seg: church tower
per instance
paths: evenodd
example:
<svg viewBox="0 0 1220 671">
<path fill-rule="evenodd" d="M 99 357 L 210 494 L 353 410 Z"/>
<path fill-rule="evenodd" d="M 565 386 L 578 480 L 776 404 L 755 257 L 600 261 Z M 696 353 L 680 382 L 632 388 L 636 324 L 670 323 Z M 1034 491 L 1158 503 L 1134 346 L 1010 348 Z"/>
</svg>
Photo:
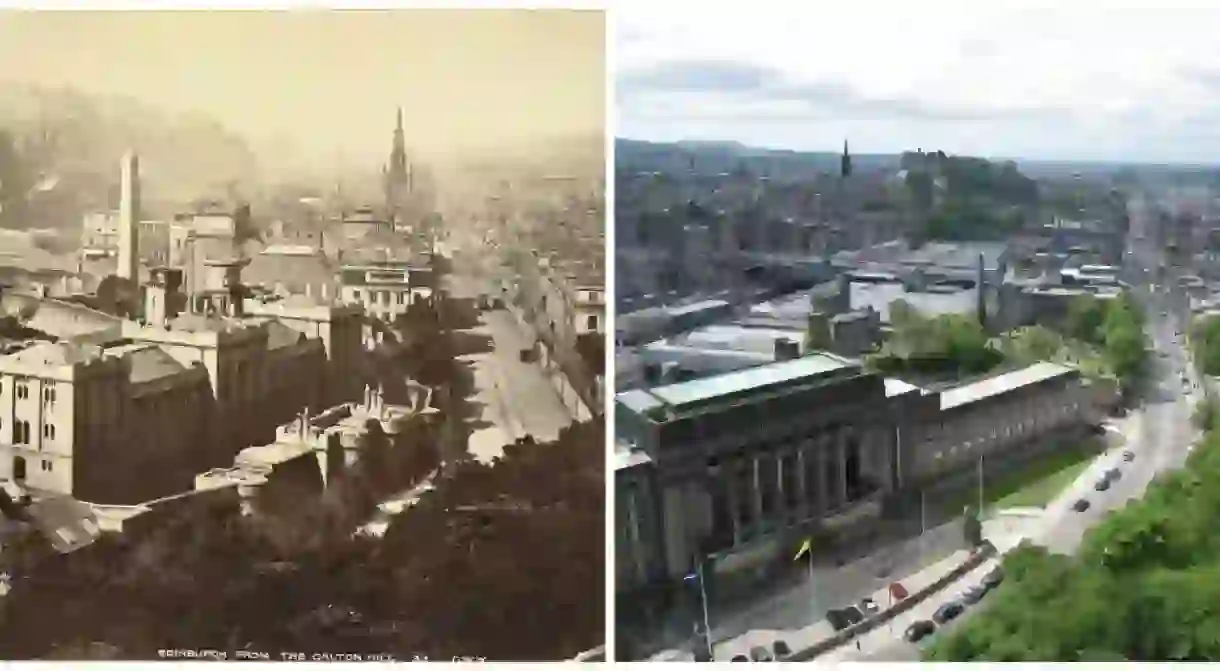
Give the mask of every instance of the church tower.
<svg viewBox="0 0 1220 671">
<path fill-rule="evenodd" d="M 847 140 L 845 140 L 841 160 L 841 178 L 847 178 L 851 176 L 852 172 L 852 162 Z"/>
<path fill-rule="evenodd" d="M 390 158 L 384 173 L 386 206 L 391 216 L 395 218 L 399 215 L 399 210 L 413 189 L 413 181 L 412 170 L 407 158 L 401 106 L 397 110 L 393 142 Z"/>
</svg>

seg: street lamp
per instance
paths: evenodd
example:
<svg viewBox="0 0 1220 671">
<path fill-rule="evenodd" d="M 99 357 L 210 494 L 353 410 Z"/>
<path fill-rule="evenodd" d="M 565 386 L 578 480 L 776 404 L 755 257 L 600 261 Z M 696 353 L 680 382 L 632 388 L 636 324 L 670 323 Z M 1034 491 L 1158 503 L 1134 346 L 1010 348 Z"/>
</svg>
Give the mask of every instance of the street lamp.
<svg viewBox="0 0 1220 671">
<path fill-rule="evenodd" d="M 685 576 L 684 581 L 696 581 L 698 585 L 701 605 L 702 617 L 703 637 L 706 645 L 706 649 L 709 660 L 714 660 L 712 645 L 712 634 L 710 626 L 710 620 L 709 607 L 706 590 L 704 576 L 704 559 L 700 558 L 695 573 Z M 698 635 L 700 625 L 696 622 L 695 629 L 696 635 Z"/>
</svg>

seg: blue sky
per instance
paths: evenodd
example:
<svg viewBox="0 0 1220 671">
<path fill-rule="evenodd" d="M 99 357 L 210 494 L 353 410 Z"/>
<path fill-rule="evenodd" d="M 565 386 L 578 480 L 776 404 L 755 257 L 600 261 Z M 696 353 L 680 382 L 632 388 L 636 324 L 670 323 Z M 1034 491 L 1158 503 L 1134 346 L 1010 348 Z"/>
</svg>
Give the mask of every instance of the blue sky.
<svg viewBox="0 0 1220 671">
<path fill-rule="evenodd" d="M 920 147 L 953 153 L 1036 159 L 1220 163 L 1220 9 L 1142 9 L 1078 1 L 1056 8 L 1018 8 L 1006 2 L 831 3 L 754 1 L 746 3 L 628 2 L 617 4 L 615 41 L 617 136 L 649 140 L 734 140 L 757 146 L 836 152 L 849 137 L 853 151 L 885 153 Z"/>
</svg>

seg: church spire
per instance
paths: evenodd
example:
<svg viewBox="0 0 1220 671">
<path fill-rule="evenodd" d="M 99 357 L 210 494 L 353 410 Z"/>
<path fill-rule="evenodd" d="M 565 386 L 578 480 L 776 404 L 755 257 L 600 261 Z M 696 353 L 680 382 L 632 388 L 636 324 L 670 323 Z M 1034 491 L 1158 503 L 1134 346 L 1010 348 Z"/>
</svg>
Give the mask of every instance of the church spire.
<svg viewBox="0 0 1220 671">
<path fill-rule="evenodd" d="M 841 177 L 846 178 L 850 177 L 852 173 L 852 163 L 847 140 L 844 140 L 843 153 L 841 159 Z"/>
</svg>

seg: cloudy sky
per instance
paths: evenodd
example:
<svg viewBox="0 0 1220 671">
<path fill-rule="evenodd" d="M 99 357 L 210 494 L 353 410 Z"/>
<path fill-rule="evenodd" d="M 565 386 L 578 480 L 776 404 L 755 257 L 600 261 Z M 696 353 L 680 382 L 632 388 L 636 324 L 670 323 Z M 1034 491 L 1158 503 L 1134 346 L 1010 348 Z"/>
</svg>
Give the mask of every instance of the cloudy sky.
<svg viewBox="0 0 1220 671">
<path fill-rule="evenodd" d="M 632 2 L 616 13 L 617 136 L 650 140 L 734 140 L 755 146 L 836 151 L 848 137 L 853 151 L 885 153 L 923 147 L 953 153 L 1035 159 L 1213 163 L 1220 160 L 1220 10 L 1143 10 L 1062 3 L 1078 9 L 1006 9 L 1001 2 L 882 4 L 866 0 L 815 6 L 807 2 L 775 3 L 765 0 L 694 7 L 677 2 Z"/>
</svg>

